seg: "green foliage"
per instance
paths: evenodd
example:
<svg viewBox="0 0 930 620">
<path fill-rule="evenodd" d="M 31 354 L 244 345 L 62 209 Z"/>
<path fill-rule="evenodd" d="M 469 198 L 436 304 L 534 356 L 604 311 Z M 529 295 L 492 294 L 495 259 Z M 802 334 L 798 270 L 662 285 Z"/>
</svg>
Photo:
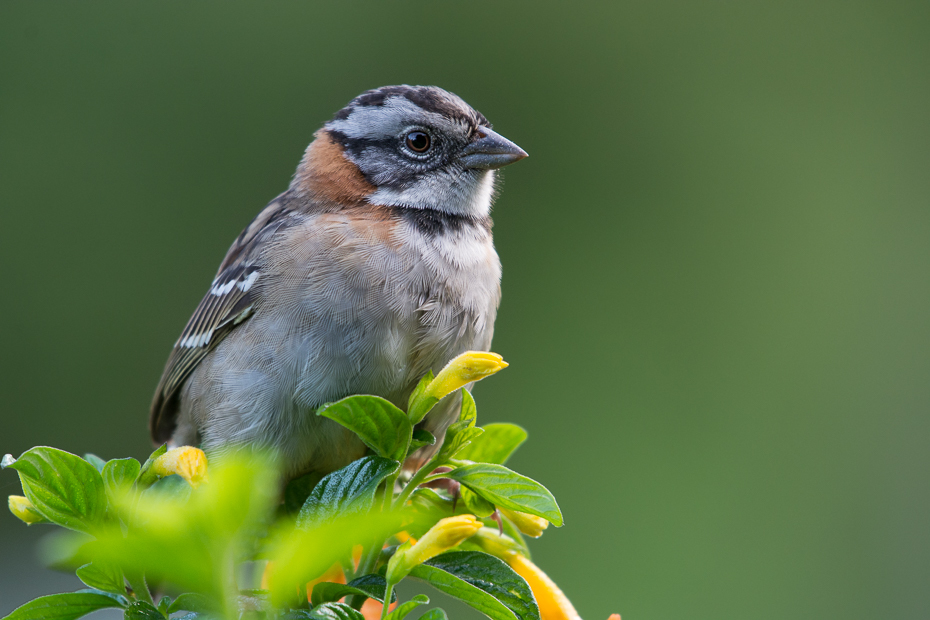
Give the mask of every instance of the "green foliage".
<svg viewBox="0 0 930 620">
<path fill-rule="evenodd" d="M 480 612 L 495 620 L 539 620 L 539 611 L 533 594 L 526 582 L 503 561 L 485 553 L 473 551 L 454 551 L 439 556 L 413 569 L 411 577 L 422 580 L 443 592 L 465 602 Z"/>
<path fill-rule="evenodd" d="M 17 609 L 4 620 L 72 620 L 104 607 L 122 607 L 125 620 L 162 620 L 185 613 L 184 620 L 365 620 L 359 610 L 366 599 L 397 602 L 393 581 L 409 576 L 467 603 L 494 620 L 539 620 L 540 613 L 529 585 L 503 560 L 526 549 L 514 524 L 502 519 L 509 543 L 488 545 L 467 540 L 481 525 L 472 514 L 496 529 L 497 506 L 544 517 L 559 526 L 563 519 L 553 496 L 540 484 L 501 465 L 526 438 L 524 429 L 505 423 L 476 427 L 477 409 L 471 395 L 463 389 L 460 415 L 441 440 L 413 426 L 437 401 L 423 396 L 432 375 L 428 374 L 410 399 L 418 408 L 409 415 L 384 399 L 367 395 L 351 396 L 317 411 L 355 433 L 373 452 L 326 476 L 307 475 L 283 489 L 275 455 L 233 454 L 210 461 L 209 481 L 194 490 L 179 475 L 167 475 L 164 464 L 184 453 L 175 452 L 158 461 L 168 448 L 162 446 L 142 465 L 134 459 L 103 460 L 91 454 L 83 458 L 48 447 L 33 448 L 17 459 L 7 456 L 2 464 L 18 472 L 27 500 L 16 500 L 38 516 L 72 531 L 55 541 L 53 551 L 59 565 L 69 565 L 90 589 L 38 598 Z M 244 562 L 265 563 L 264 581 L 241 591 L 236 568 Z M 420 594 L 382 613 L 382 620 L 402 620 L 430 599 Z M 420 469 L 402 474 L 401 465 L 415 449 L 430 459 Z M 386 565 L 407 533 L 421 540 L 406 542 L 394 561 L 405 569 L 386 573 Z M 177 596 L 154 601 L 149 582 Z M 448 620 L 438 607 L 421 616 L 427 620 Z"/>
<path fill-rule="evenodd" d="M 406 414 L 387 400 L 374 396 L 352 396 L 326 406 L 319 410 L 318 414 L 333 420 L 357 434 L 361 440 L 379 456 L 400 460 L 405 453 L 411 439 L 412 426 Z"/>
<path fill-rule="evenodd" d="M 76 592 L 50 595 L 41 597 L 29 602 L 13 611 L 5 620 L 73 620 L 100 609 L 118 607 L 127 607 L 128 603 L 124 598 L 94 590 L 81 590 Z"/>
<path fill-rule="evenodd" d="M 470 445 L 465 447 L 457 454 L 457 458 L 477 462 L 498 464 L 504 465 L 513 452 L 527 439 L 527 432 L 522 428 L 516 425 L 508 423 L 496 423 L 483 426 L 484 434 L 472 440 Z"/>
<path fill-rule="evenodd" d="M 543 517 L 557 526 L 561 526 L 563 521 L 560 509 L 551 493 L 542 485 L 503 466 L 494 464 L 477 463 L 454 469 L 445 476 L 461 483 L 492 504 Z"/>
<path fill-rule="evenodd" d="M 91 533 L 100 523 L 106 508 L 106 501 L 103 480 L 100 473 L 93 465 L 72 454 L 49 447 L 37 447 L 31 449 L 7 466 L 17 471 L 25 494 L 38 512 L 51 522 L 70 529 Z"/>
<path fill-rule="evenodd" d="M 366 456 L 337 471 L 326 476 L 314 487 L 299 513 L 297 524 L 304 528 L 332 520 L 341 515 L 367 511 L 371 509 L 377 489 L 386 478 L 396 473 L 400 468 L 400 463 L 394 460 L 373 456 Z"/>
</svg>

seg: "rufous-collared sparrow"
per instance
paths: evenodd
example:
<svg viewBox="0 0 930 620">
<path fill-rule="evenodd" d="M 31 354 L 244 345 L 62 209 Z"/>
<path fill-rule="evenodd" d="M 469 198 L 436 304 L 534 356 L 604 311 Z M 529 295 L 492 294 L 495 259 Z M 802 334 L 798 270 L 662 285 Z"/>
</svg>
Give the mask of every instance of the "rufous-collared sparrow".
<svg viewBox="0 0 930 620">
<path fill-rule="evenodd" d="M 402 407 L 420 378 L 466 350 L 489 350 L 500 296 L 501 265 L 492 240 L 490 213 L 497 169 L 527 156 L 518 146 L 491 130 L 488 120 L 457 96 L 438 87 L 402 86 L 377 88 L 358 96 L 321 128 L 304 154 L 288 190 L 267 205 L 231 245 L 211 285 L 172 350 L 151 407 L 150 428 L 154 442 L 203 446 L 207 454 L 238 446 L 265 446 L 281 454 L 289 477 L 310 471 L 329 472 L 363 455 L 366 448 L 357 437 L 333 421 L 313 414 L 320 405 L 359 393 L 379 395 Z M 458 397 L 443 400 L 420 425 L 440 438 L 457 414 Z"/>
</svg>

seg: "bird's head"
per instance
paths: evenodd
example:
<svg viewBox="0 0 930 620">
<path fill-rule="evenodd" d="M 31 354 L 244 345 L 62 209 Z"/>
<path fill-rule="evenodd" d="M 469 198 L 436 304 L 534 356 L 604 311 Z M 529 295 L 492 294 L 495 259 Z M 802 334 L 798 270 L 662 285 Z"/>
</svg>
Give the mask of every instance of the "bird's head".
<svg viewBox="0 0 930 620">
<path fill-rule="evenodd" d="M 515 144 L 492 130 L 486 118 L 459 97 L 438 87 L 401 85 L 378 88 L 356 97 L 319 130 L 298 168 L 292 188 L 320 199 L 342 204 L 368 203 L 375 205 L 436 210 L 455 215 L 481 217 L 488 215 L 492 201 L 495 170 L 526 157 L 527 153 Z"/>
</svg>

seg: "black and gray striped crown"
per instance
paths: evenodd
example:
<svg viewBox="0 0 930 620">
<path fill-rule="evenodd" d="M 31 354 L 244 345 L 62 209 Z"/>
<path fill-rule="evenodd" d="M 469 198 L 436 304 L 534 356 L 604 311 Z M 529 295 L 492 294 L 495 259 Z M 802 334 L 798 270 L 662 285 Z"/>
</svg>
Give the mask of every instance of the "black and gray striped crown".
<svg viewBox="0 0 930 620">
<path fill-rule="evenodd" d="M 457 95 L 435 86 L 421 86 L 397 85 L 377 88 L 365 92 L 355 98 L 335 115 L 328 125 L 348 120 L 353 112 L 361 108 L 386 106 L 393 98 L 402 98 L 426 112 L 440 115 L 450 120 L 466 123 L 473 126 L 491 126 L 486 118 Z"/>
</svg>

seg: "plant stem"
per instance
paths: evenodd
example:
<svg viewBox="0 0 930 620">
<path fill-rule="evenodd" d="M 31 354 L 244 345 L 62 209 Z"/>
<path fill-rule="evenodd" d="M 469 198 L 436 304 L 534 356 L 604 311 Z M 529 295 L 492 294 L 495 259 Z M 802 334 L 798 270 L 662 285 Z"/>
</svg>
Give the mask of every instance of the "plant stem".
<svg viewBox="0 0 930 620">
<path fill-rule="evenodd" d="M 418 486 L 423 483 L 432 471 L 438 467 L 438 462 L 433 458 L 417 471 L 414 476 L 410 479 L 405 487 L 398 496 L 394 504 L 395 507 L 402 507 L 409 497 Z"/>
<path fill-rule="evenodd" d="M 386 587 L 385 595 L 381 613 L 381 620 L 385 620 L 387 616 L 389 610 L 391 598 L 393 593 L 394 583 L 388 583 Z"/>
</svg>

